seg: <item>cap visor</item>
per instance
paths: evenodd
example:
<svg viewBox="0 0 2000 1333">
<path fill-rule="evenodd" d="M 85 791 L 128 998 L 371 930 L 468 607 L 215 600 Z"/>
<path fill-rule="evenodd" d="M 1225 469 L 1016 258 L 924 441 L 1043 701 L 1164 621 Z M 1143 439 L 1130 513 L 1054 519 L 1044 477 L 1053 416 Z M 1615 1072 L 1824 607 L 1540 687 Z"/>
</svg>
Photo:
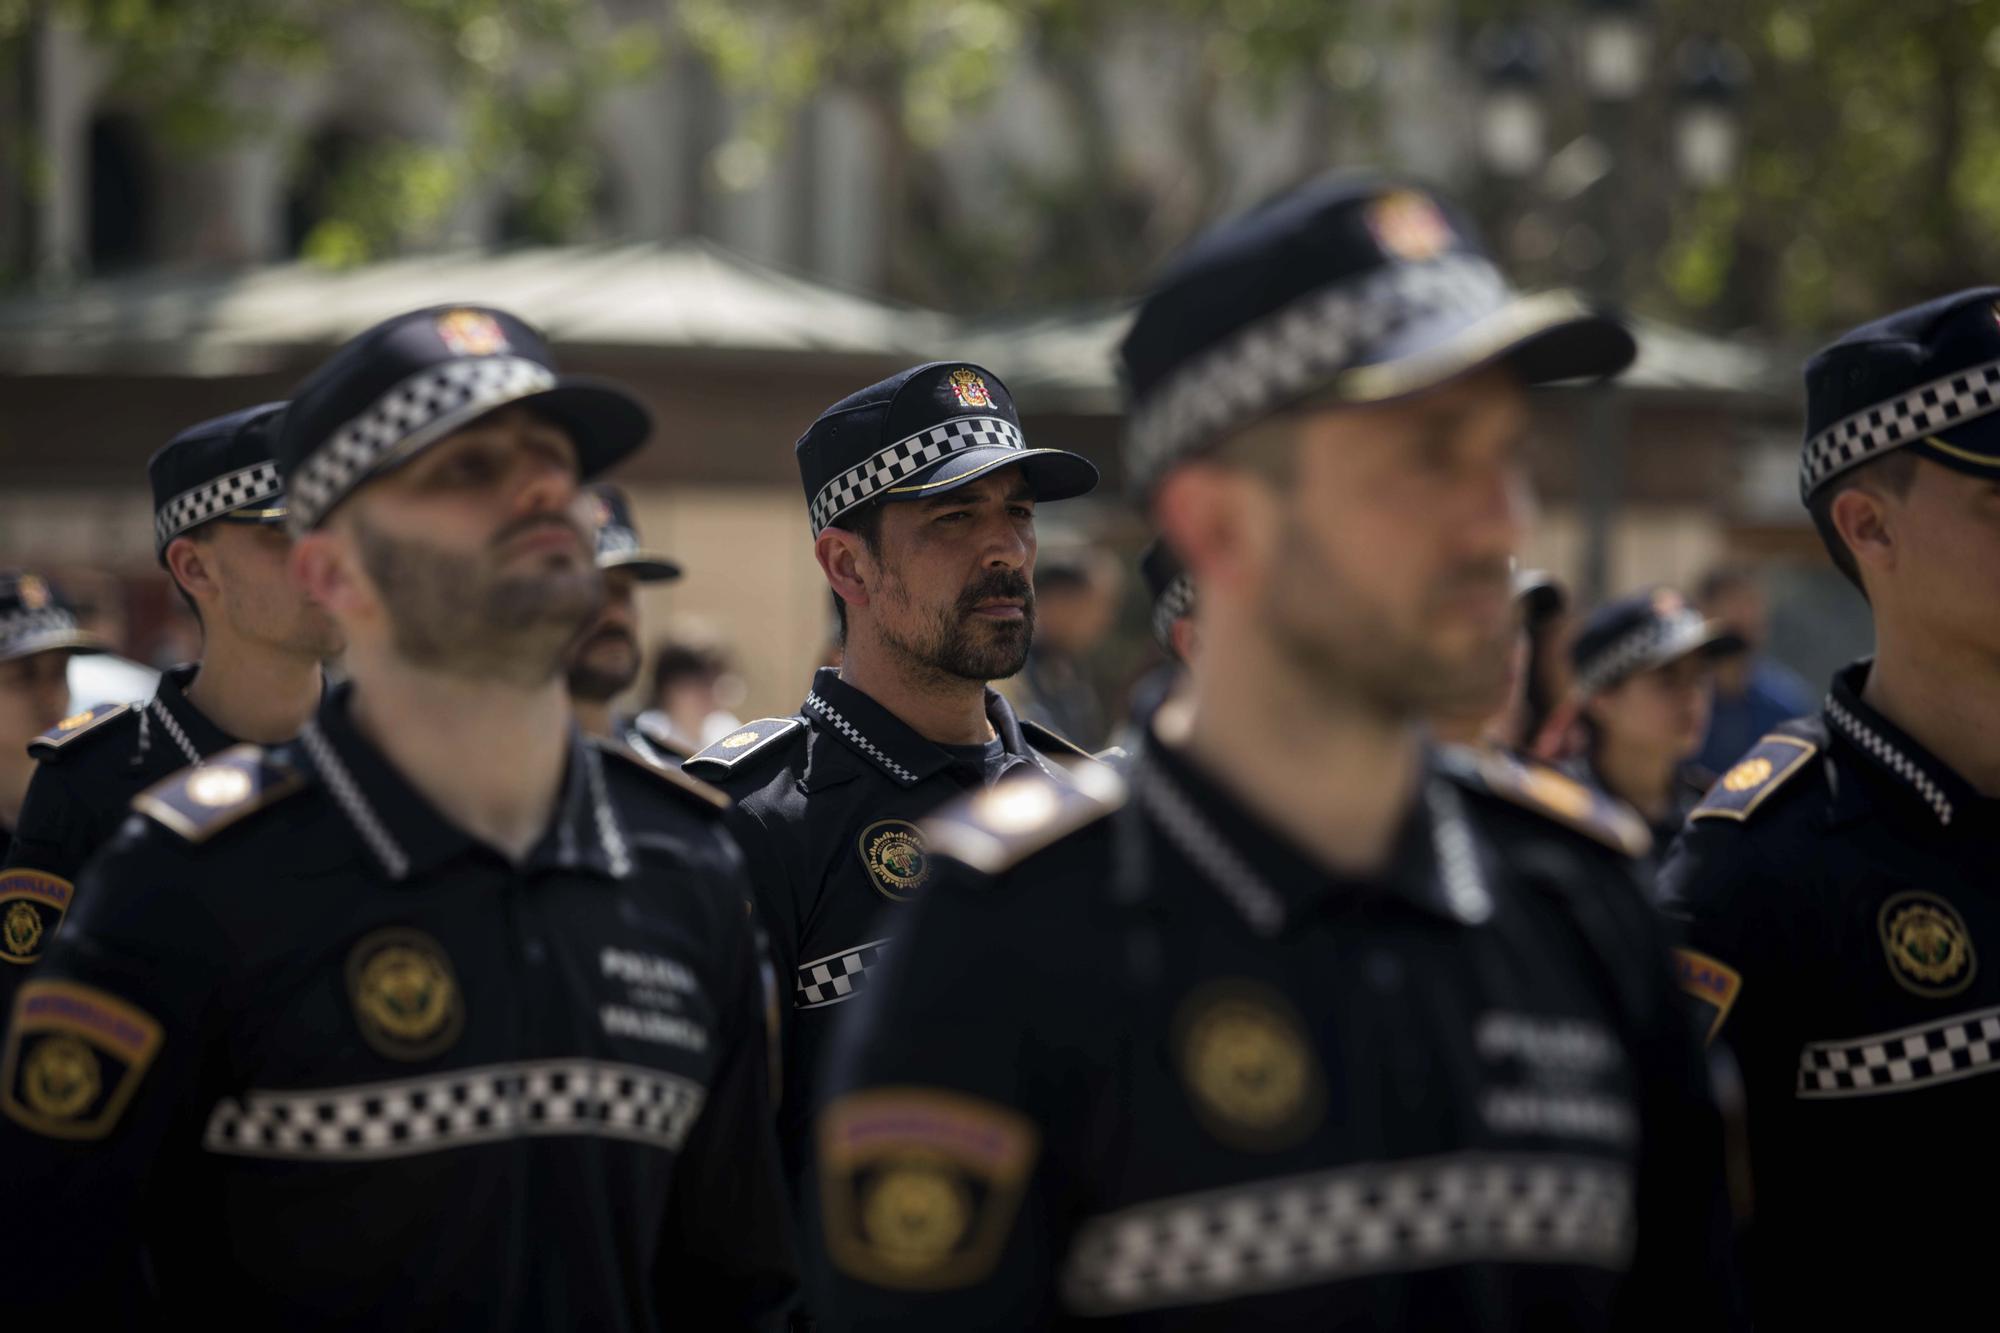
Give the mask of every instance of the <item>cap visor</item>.
<svg viewBox="0 0 2000 1333">
<path fill-rule="evenodd" d="M 1356 402 L 1382 401 L 1420 392 L 1490 365 L 1506 363 L 1526 386 L 1612 376 L 1628 368 L 1638 351 L 1631 332 L 1621 322 L 1587 305 L 1571 292 L 1550 292 L 1514 299 L 1471 321 L 1461 316 L 1418 323 L 1368 350 L 1363 364 L 1338 376 L 1335 387 L 1339 398 Z"/>
<path fill-rule="evenodd" d="M 81 653 L 102 653 L 111 651 L 109 645 L 96 636 L 80 630 L 65 630 L 50 633 L 35 635 L 0 646 L 0 661 L 10 661 L 50 651 L 65 650 Z"/>
<path fill-rule="evenodd" d="M 1012 449 L 1000 446 L 981 446 L 954 453 L 926 472 L 915 473 L 907 482 L 880 492 L 884 500 L 914 500 L 946 492 L 1008 465 L 1018 465 L 1037 499 L 1051 501 L 1077 497 L 1094 489 L 1100 477 L 1095 465 L 1075 453 L 1052 449 Z"/>
<path fill-rule="evenodd" d="M 1714 621 L 1707 621 L 1665 641 L 1645 659 L 1634 667 L 1629 675 L 1660 668 L 1691 656 L 1715 659 L 1731 656 L 1744 651 L 1747 645 L 1739 635 Z"/>
<path fill-rule="evenodd" d="M 682 577 L 683 571 L 678 564 L 655 554 L 641 551 L 624 553 L 601 558 L 596 562 L 601 570 L 623 570 L 631 574 L 637 582 L 646 583 L 675 581 Z"/>
<path fill-rule="evenodd" d="M 602 473 L 640 448 L 652 432 L 651 414 L 636 398 L 615 385 L 587 378 L 563 376 L 555 387 L 515 400 L 521 405 L 535 407 L 567 428 L 578 451 L 580 477 L 587 480 Z"/>
</svg>

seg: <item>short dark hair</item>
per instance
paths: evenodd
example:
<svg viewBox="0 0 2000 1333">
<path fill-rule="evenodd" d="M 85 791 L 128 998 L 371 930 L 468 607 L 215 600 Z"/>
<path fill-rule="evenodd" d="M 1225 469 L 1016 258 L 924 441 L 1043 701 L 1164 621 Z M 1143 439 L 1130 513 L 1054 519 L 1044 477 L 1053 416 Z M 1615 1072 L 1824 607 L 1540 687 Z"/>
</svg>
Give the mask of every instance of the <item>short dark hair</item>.
<svg viewBox="0 0 2000 1333">
<path fill-rule="evenodd" d="M 1716 566 L 1704 574 L 1695 586 L 1695 602 L 1705 608 L 1719 598 L 1736 589 L 1757 586 L 1758 574 L 1749 564 L 1729 563 Z"/>
<path fill-rule="evenodd" d="M 652 672 L 650 698 L 657 702 L 670 685 L 686 679 L 711 680 L 725 672 L 729 667 L 718 649 L 669 639 L 657 648 Z"/>
<path fill-rule="evenodd" d="M 1907 450 L 1896 450 L 1850 470 L 1829 484 L 1808 503 L 1809 514 L 1821 540 L 1837 569 L 1866 597 L 1867 593 L 1851 550 L 1839 533 L 1830 513 L 1833 502 L 1841 493 L 1865 482 L 1872 482 L 1899 499 L 1906 496 L 1915 479 L 1920 461 L 1919 456 Z"/>
<path fill-rule="evenodd" d="M 871 500 L 841 515 L 825 526 L 838 528 L 859 538 L 871 555 L 879 555 L 882 504 L 881 500 Z M 837 591 L 830 589 L 836 627 L 836 642 L 844 648 L 847 635 L 846 605 Z"/>
</svg>

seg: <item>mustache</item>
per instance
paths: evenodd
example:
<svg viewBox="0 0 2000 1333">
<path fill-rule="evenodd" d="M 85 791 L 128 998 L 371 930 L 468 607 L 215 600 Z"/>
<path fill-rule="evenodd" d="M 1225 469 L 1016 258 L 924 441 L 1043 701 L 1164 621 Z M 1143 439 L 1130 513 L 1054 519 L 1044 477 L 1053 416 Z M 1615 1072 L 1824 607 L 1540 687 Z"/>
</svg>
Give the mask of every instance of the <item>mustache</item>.
<svg viewBox="0 0 2000 1333">
<path fill-rule="evenodd" d="M 961 617 L 971 615 L 980 603 L 989 599 L 1004 598 L 1021 599 L 1025 612 L 1032 614 L 1034 607 L 1034 593 L 1031 581 L 1018 570 L 993 570 L 966 586 L 959 597 L 957 608 Z"/>
<path fill-rule="evenodd" d="M 608 625 L 597 629 L 586 636 L 579 646 L 585 648 L 603 642 L 622 642 L 636 651 L 638 647 L 636 636 L 631 630 L 619 625 Z"/>
<path fill-rule="evenodd" d="M 538 513 L 524 516 L 506 525 L 494 537 L 491 544 L 496 547 L 503 546 L 517 537 L 548 527 L 558 528 L 575 538 L 580 545 L 587 545 L 583 529 L 572 519 L 563 513 Z"/>
</svg>

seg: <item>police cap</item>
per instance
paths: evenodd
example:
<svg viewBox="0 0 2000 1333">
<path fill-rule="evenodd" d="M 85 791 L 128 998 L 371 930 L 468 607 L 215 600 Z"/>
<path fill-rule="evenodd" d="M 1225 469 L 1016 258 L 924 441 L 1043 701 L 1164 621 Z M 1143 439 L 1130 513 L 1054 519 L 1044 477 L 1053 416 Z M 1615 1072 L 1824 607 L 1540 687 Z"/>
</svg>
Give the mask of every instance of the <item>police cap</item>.
<svg viewBox="0 0 2000 1333">
<path fill-rule="evenodd" d="M 0 570 L 0 661 L 8 661 L 58 649 L 86 652 L 109 651 L 103 641 L 81 629 L 74 606 L 44 578 L 33 572 Z"/>
<path fill-rule="evenodd" d="M 1571 651 L 1577 693 L 1588 696 L 1607 690 L 1640 673 L 1697 653 L 1714 659 L 1744 650 L 1744 640 L 1718 623 L 1707 619 L 1672 588 L 1658 588 L 1614 600 L 1594 610 L 1577 632 Z"/>
<path fill-rule="evenodd" d="M 597 483 L 587 488 L 594 501 L 596 528 L 596 564 L 601 570 L 621 569 L 630 573 L 636 581 L 644 583 L 674 581 L 681 577 L 683 571 L 677 563 L 643 548 L 627 497 L 621 488 L 609 483 Z"/>
<path fill-rule="evenodd" d="M 156 555 L 164 562 L 164 552 L 174 539 L 214 520 L 268 524 L 282 523 L 286 515 L 284 489 L 274 457 L 275 434 L 285 403 L 268 403 L 207 420 L 181 431 L 149 458 L 147 468 L 154 503 Z"/>
</svg>

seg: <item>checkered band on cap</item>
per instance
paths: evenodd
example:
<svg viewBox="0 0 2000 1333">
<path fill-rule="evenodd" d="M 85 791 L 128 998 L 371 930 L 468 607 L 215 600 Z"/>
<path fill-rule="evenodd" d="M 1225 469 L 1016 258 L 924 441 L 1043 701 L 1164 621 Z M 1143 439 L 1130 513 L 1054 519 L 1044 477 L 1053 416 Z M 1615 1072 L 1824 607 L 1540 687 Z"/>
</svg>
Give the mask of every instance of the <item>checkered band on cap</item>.
<svg viewBox="0 0 2000 1333">
<path fill-rule="evenodd" d="M 596 552 L 599 557 L 612 556 L 638 552 L 641 548 L 637 534 L 633 529 L 613 523 L 607 523 L 600 527 L 595 540 Z"/>
<path fill-rule="evenodd" d="M 295 534 L 310 529 L 374 469 L 396 456 L 437 439 L 489 410 L 556 386 L 556 374 L 546 366 L 523 358 L 494 356 L 455 361 L 428 368 L 405 379 L 308 455 L 290 481 L 288 525 Z"/>
<path fill-rule="evenodd" d="M 187 490 L 167 502 L 156 512 L 156 548 L 162 550 L 177 536 L 213 519 L 240 509 L 255 507 L 269 508 L 282 497 L 284 488 L 276 463 L 264 461 L 227 474 Z"/>
<path fill-rule="evenodd" d="M 63 607 L 51 605 L 32 610 L 20 610 L 0 617 L 0 651 L 11 645 L 49 636 L 76 632 L 80 627 L 73 612 Z"/>
<path fill-rule="evenodd" d="M 1172 579 L 1156 600 L 1152 618 L 1152 629 L 1156 640 L 1167 652 L 1173 652 L 1172 626 L 1175 621 L 1191 613 L 1195 603 L 1195 588 L 1189 575 L 1183 572 Z"/>
<path fill-rule="evenodd" d="M 997 447 L 1018 451 L 1026 448 L 1020 429 L 1000 417 L 961 417 L 916 433 L 889 446 L 825 484 L 809 506 L 815 535 L 845 512 L 901 482 L 919 470 L 956 453 L 972 448 Z"/>
<path fill-rule="evenodd" d="M 1802 499 L 1808 499 L 1826 481 L 1885 452 L 1959 422 L 1975 419 L 2000 409 L 2000 359 L 1945 376 L 1886 401 L 1854 413 L 1808 439 L 1803 453 L 1800 484 Z"/>
<path fill-rule="evenodd" d="M 706 1091 L 699 1083 L 661 1070 L 586 1059 L 566 1060 L 474 1067 L 409 1080 L 313 1090 L 253 1091 L 219 1101 L 209 1116 L 203 1144 L 212 1153 L 263 1158 L 352 1159 L 402 1157 L 530 1136 L 613 1137 L 677 1152 L 704 1105 Z"/>
<path fill-rule="evenodd" d="M 1924 1025 L 1871 1035 L 1808 1043 L 1801 1048 L 1795 1093 L 1799 1099 L 1841 1098 L 1912 1091 L 2000 1071 L 2000 1009 L 1990 1008 L 1937 1019 Z"/>
<path fill-rule="evenodd" d="M 1456 253 L 1427 262 L 1392 265 L 1347 284 L 1314 292 L 1235 332 L 1176 370 L 1135 406 L 1127 437 L 1133 477 L 1145 484 L 1179 458 L 1311 391 L 1350 367 L 1358 352 L 1417 322 L 1454 314 L 1473 319 L 1499 308 L 1510 296 L 1503 278 L 1486 258 Z"/>
<path fill-rule="evenodd" d="M 1705 637 L 1708 621 L 1697 611 L 1690 609 L 1669 617 L 1649 619 L 1621 638 L 1614 641 L 1585 663 L 1577 673 L 1576 689 L 1579 694 L 1593 694 L 1613 686 L 1635 671 L 1664 655 L 1670 655 L 1683 645 L 1691 648 Z"/>
<path fill-rule="evenodd" d="M 1073 1313 L 1094 1316 L 1203 1305 L 1256 1293 L 1299 1289 L 1377 1274 L 1470 1263 L 1554 1264 L 1620 1271 L 1629 1263 L 1634 1234 L 1632 1169 L 1622 1162 L 1578 1156 L 1470 1153 L 1341 1168 L 1153 1201 L 1085 1221 L 1068 1256 L 1063 1277 L 1063 1302 Z"/>
</svg>

